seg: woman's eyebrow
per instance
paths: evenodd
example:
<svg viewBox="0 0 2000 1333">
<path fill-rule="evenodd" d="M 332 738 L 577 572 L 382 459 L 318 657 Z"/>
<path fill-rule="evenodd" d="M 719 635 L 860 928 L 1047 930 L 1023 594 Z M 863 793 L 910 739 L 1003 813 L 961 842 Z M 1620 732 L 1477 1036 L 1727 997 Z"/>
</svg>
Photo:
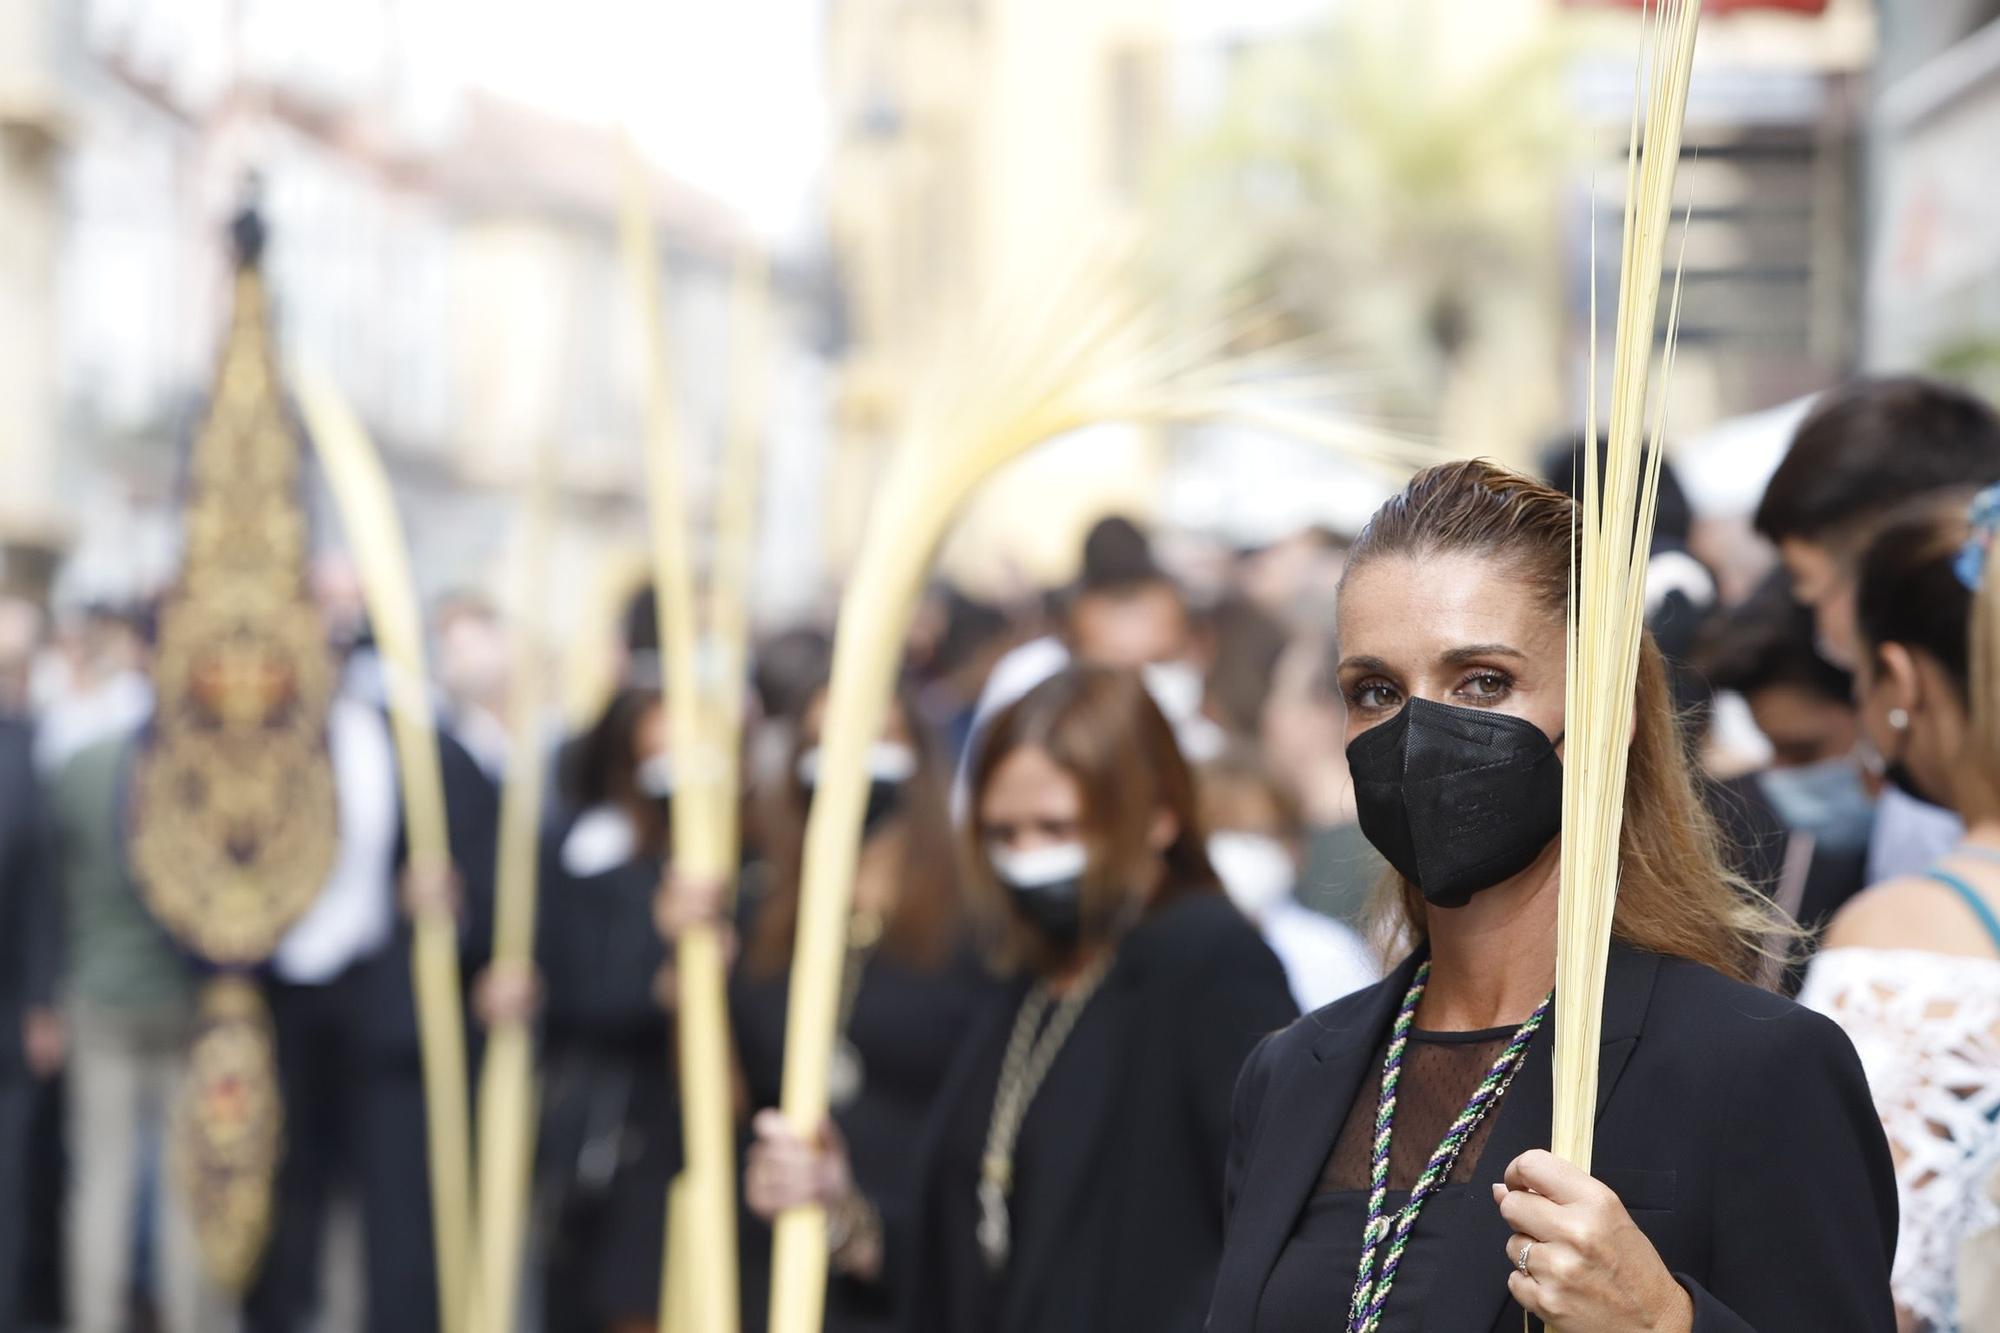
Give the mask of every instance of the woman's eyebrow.
<svg viewBox="0 0 2000 1333">
<path fill-rule="evenodd" d="M 1465 665 L 1476 661 L 1502 657 L 1526 661 L 1526 654 L 1505 644 L 1494 643 L 1461 646 L 1450 650 L 1443 654 L 1440 660 L 1448 665 L 1457 666 Z"/>
<path fill-rule="evenodd" d="M 1343 671 L 1351 670 L 1377 672 L 1388 674 L 1392 671 L 1387 663 L 1378 657 L 1360 655 L 1344 658 L 1338 668 Z"/>
</svg>

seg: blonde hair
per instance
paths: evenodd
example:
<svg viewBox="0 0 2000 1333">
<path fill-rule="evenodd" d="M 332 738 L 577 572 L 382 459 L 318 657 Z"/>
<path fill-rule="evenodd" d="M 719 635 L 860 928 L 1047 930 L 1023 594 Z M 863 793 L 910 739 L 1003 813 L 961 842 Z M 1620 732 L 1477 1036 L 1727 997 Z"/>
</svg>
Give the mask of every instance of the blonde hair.
<svg viewBox="0 0 2000 1333">
<path fill-rule="evenodd" d="M 1773 940 L 1790 941 L 1798 932 L 1779 910 L 1731 870 L 1723 857 L 1721 833 L 1701 797 L 1672 702 L 1661 653 L 1648 633 L 1641 647 L 1620 852 L 1620 888 L 1612 926 L 1614 938 L 1636 949 L 1687 959 L 1742 981 L 1761 981 Z M 1533 589 L 1553 618 L 1567 615 L 1574 503 L 1559 491 L 1485 460 L 1467 460 L 1427 468 L 1379 509 L 1350 552 L 1343 583 L 1373 558 L 1473 554 L 1507 565 Z M 1427 905 L 1417 887 L 1392 871 L 1384 881 L 1387 912 L 1395 932 L 1416 943 L 1427 936 Z"/>
</svg>

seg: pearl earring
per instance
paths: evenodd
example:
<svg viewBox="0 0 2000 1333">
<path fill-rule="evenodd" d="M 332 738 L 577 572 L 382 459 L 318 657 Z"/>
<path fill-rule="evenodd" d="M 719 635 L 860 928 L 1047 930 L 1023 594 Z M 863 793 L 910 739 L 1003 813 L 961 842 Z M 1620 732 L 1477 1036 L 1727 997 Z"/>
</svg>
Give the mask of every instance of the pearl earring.
<svg viewBox="0 0 2000 1333">
<path fill-rule="evenodd" d="M 1887 722 L 1894 731 L 1901 732 L 1907 730 L 1910 724 L 1910 717 L 1907 711 L 1902 708 L 1898 707 L 1891 709 L 1887 715 Z"/>
</svg>

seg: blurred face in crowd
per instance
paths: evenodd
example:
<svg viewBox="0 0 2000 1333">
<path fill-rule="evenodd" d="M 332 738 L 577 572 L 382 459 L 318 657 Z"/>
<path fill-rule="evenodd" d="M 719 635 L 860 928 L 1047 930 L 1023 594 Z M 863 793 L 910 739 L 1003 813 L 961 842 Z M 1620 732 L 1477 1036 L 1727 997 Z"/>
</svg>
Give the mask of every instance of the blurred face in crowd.
<svg viewBox="0 0 2000 1333">
<path fill-rule="evenodd" d="M 988 849 L 1016 853 L 1032 852 L 1085 841 L 1084 798 L 1080 784 L 1040 746 L 1019 746 L 1001 760 L 980 795 L 980 822 Z"/>
<path fill-rule="evenodd" d="M 655 702 L 646 707 L 634 722 L 634 751 L 642 764 L 667 758 L 672 752 L 669 714 L 663 703 Z"/>
<path fill-rule="evenodd" d="M 1274 792 L 1264 782 L 1224 771 L 1211 771 L 1203 775 L 1202 807 L 1210 859 L 1232 900 L 1251 920 L 1258 920 L 1275 905 L 1289 897 L 1297 884 L 1303 850 L 1300 832 Z"/>
<path fill-rule="evenodd" d="M 1320 532 L 1309 531 L 1292 534 L 1246 559 L 1241 574 L 1241 590 L 1263 609 L 1280 617 L 1300 616 L 1327 603 L 1325 591 L 1337 587 L 1345 561 L 1345 549 Z"/>
<path fill-rule="evenodd" d="M 462 611 L 445 618 L 438 631 L 438 676 L 445 691 L 459 700 L 469 701 L 496 712 L 504 711 L 510 655 L 505 629 L 494 616 L 474 611 Z"/>
<path fill-rule="evenodd" d="M 1813 611 L 1820 652 L 1832 663 L 1852 672 L 1859 665 L 1862 654 L 1856 611 L 1856 578 L 1850 562 L 1842 559 L 1827 545 L 1791 536 L 1780 543 L 1780 555 L 1789 576 L 1794 596 Z"/>
<path fill-rule="evenodd" d="M 913 729 L 903 705 L 892 706 L 877 741 L 869 747 L 864 760 L 868 789 L 863 828 L 864 836 L 869 838 L 902 824 L 900 817 L 906 810 L 909 784 L 920 775 L 921 760 Z M 794 761 L 792 790 L 803 808 L 809 808 L 820 778 L 821 740 L 828 698 L 824 689 L 816 693 L 803 715 Z"/>
<path fill-rule="evenodd" d="M 1190 654 L 1193 636 L 1189 615 L 1177 590 L 1165 581 L 1144 583 L 1126 591 L 1085 593 L 1078 598 L 1069 615 L 1069 645 L 1079 660 L 1096 665 L 1130 669 L 1181 660 Z"/>
<path fill-rule="evenodd" d="M 1773 766 L 1780 768 L 1802 767 L 1847 756 L 1853 751 L 1860 732 L 1854 707 L 1797 684 L 1776 684 L 1752 691 L 1745 697 L 1757 726 L 1773 747 Z"/>
<path fill-rule="evenodd" d="M 1199 824 L 1193 776 L 1176 748 L 1171 727 L 1134 672 L 1077 665 L 1046 681 L 996 715 L 973 768 L 970 839 L 988 873 L 978 879 L 1016 962 L 1037 970 L 1076 961 L 1115 935 L 1163 892 L 1206 891 L 1216 887 L 1214 872 L 1193 836 Z"/>
<path fill-rule="evenodd" d="M 819 746 L 823 731 L 828 699 L 827 691 L 823 688 L 816 692 L 801 717 L 800 734 L 802 748 L 809 749 Z M 901 707 L 891 706 L 879 738 L 883 744 L 914 749 L 916 741 Z"/>
<path fill-rule="evenodd" d="M 1193 758 L 1207 757 L 1220 747 L 1220 738 L 1202 715 L 1207 699 L 1207 662 L 1197 643 L 1193 625 L 1179 589 L 1167 580 L 1156 580 L 1127 589 L 1086 593 L 1072 606 L 1069 619 L 1070 647 L 1079 661 L 1093 665 L 1142 672 L 1149 693 L 1177 733 L 1184 752 Z"/>
<path fill-rule="evenodd" d="M 1898 643 L 1884 643 L 1866 656 L 1857 675 L 1860 721 L 1870 743 L 1886 764 L 1890 780 L 1926 801 L 1955 808 L 1953 774 L 1963 754 L 1969 730 L 1967 710 L 1943 667 L 1927 652 Z"/>
<path fill-rule="evenodd" d="M 1563 731 L 1566 662 L 1564 626 L 1508 564 L 1459 552 L 1415 560 L 1399 555 L 1375 559 L 1350 572 L 1339 603 L 1340 686 L 1347 703 L 1347 741 L 1394 717 L 1411 697 L 1460 708 L 1489 709 L 1525 718 L 1553 738 Z"/>
<path fill-rule="evenodd" d="M 595 723 L 580 739 L 573 761 L 566 765 L 568 795 L 585 808 L 601 804 L 624 806 L 629 813 L 649 819 L 662 813 L 674 797 L 677 777 L 671 753 L 669 717 L 656 692 L 630 686 L 616 691 Z"/>
<path fill-rule="evenodd" d="M 1245 781 L 1215 781 L 1205 775 L 1202 807 L 1205 826 L 1212 834 L 1237 833 L 1272 839 L 1294 846 L 1298 842 L 1299 830 L 1291 826 L 1277 799 L 1263 786 Z"/>
<path fill-rule="evenodd" d="M 360 640 L 367 624 L 367 609 L 360 575 L 354 563 L 343 555 L 329 554 L 316 559 L 311 572 L 311 591 L 326 626 L 329 639 L 339 651 L 345 651 Z"/>
</svg>

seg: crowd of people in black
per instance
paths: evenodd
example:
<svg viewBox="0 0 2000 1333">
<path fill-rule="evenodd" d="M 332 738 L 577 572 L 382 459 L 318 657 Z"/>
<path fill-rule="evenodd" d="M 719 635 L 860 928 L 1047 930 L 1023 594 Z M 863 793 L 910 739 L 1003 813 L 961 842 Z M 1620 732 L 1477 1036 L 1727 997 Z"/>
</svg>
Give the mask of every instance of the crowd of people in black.
<svg viewBox="0 0 2000 1333">
<path fill-rule="evenodd" d="M 802 1128 L 777 1115 L 806 820 L 820 768 L 832 626 L 796 626 L 757 643 L 744 757 L 742 873 L 721 884 L 675 869 L 670 815 L 678 780 L 649 591 L 619 625 L 618 684 L 589 725 L 551 749 L 532 984 L 486 969 L 503 740 L 494 610 L 469 596 L 438 607 L 444 757 L 471 1024 L 525 1012 L 536 1024 L 541 1090 L 524 1327 L 558 1333 L 623 1333 L 656 1325 L 669 1188 L 683 1154 L 673 1060 L 676 937 L 714 923 L 733 941 L 729 1003 L 742 1160 L 743 1327 L 764 1328 L 773 1216 L 799 1203 L 825 1206 L 833 1261 L 825 1326 L 836 1333 L 1151 1333 L 1514 1329 L 1526 1314 L 1587 1329 L 1931 1330 L 2000 1328 L 2000 590 L 1986 580 L 2000 508 L 2000 417 L 1975 396 L 1923 379 L 1880 379 L 1830 390 L 1800 426 L 1753 519 L 1763 554 L 1745 563 L 1668 479 L 1651 556 L 1591 1173 L 1548 1156 L 1569 546 L 1580 444 L 1551 449 L 1536 478 L 1473 461 L 1423 471 L 1357 534 L 1321 530 L 1179 562 L 1121 517 L 1091 530 L 1073 583 L 1023 607 L 933 589 L 905 649 L 901 689 L 872 749 L 827 1124 Z M 127 773 L 147 733 L 148 621 L 140 609 L 96 606 L 47 635 L 34 607 L 0 605 L 0 1331 L 432 1329 L 436 1307 L 395 756 L 367 625 L 333 578 L 323 597 L 345 680 L 327 730 L 340 801 L 335 872 L 264 970 L 287 1120 L 268 1248 L 247 1294 L 209 1280 L 163 1147 L 184 1079 L 198 975 L 148 916 L 125 863 Z"/>
</svg>

